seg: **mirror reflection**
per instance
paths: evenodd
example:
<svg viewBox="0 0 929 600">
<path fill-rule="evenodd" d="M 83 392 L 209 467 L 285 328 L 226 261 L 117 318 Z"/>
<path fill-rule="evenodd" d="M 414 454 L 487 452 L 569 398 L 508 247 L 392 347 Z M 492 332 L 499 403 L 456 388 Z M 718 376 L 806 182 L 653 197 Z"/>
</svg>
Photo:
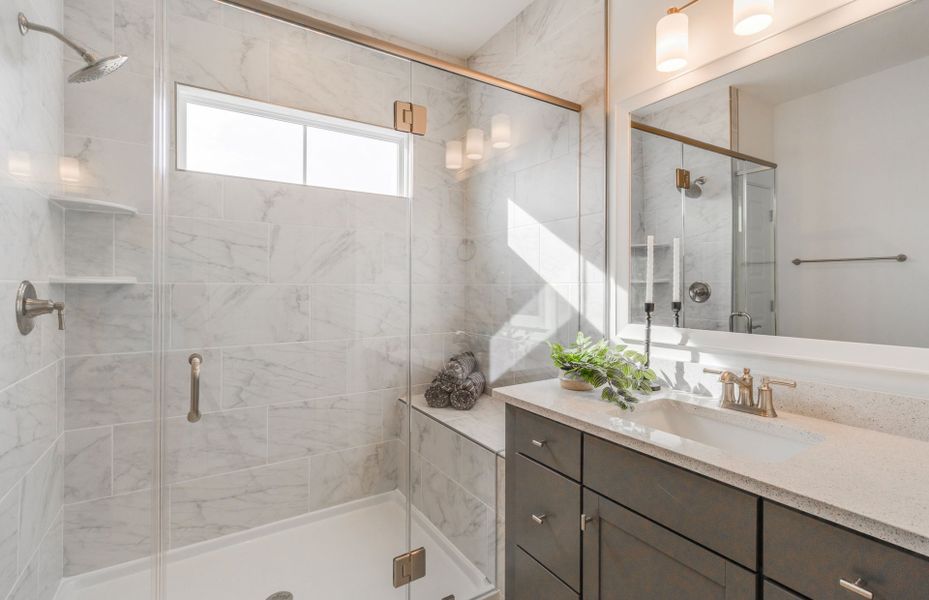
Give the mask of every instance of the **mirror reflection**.
<svg viewBox="0 0 929 600">
<path fill-rule="evenodd" d="M 632 241 L 631 322 L 644 323 L 646 301 L 654 302 L 653 324 L 698 329 L 924 347 L 929 346 L 929 312 L 921 308 L 929 285 L 929 236 L 929 199 L 922 181 L 929 143 L 929 0 L 916 0 L 634 112 L 632 128 Z"/>
</svg>

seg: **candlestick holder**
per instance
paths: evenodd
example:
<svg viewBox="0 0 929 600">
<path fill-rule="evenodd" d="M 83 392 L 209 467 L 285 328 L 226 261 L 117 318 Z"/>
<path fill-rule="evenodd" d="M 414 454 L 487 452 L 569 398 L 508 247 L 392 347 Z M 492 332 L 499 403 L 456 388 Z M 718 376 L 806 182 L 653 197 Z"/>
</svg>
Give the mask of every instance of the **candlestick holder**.
<svg viewBox="0 0 929 600">
<path fill-rule="evenodd" d="M 648 369 L 650 365 L 651 334 L 652 322 L 652 314 L 655 310 L 655 306 L 654 302 L 646 302 L 644 306 L 646 317 L 645 342 L 645 365 Z M 650 387 L 652 391 L 658 391 L 661 389 L 659 384 L 653 382 Z"/>
<path fill-rule="evenodd" d="M 672 303 L 672 311 L 674 315 L 674 327 L 676 328 L 680 327 L 680 312 L 682 308 L 682 302 L 678 301 Z"/>
</svg>

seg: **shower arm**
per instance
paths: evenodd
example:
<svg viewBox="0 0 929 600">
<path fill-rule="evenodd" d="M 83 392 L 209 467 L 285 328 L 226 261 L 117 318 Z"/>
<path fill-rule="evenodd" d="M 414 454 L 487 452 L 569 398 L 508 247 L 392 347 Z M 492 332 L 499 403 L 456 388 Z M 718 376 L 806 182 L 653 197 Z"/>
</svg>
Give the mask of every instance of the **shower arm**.
<svg viewBox="0 0 929 600">
<path fill-rule="evenodd" d="M 91 51 L 75 43 L 56 29 L 42 25 L 30 22 L 22 12 L 18 16 L 19 27 L 22 35 L 26 35 L 30 31 L 35 31 L 48 34 L 58 39 L 79 54 L 83 60 L 89 64 L 95 63 L 98 59 Z"/>
</svg>

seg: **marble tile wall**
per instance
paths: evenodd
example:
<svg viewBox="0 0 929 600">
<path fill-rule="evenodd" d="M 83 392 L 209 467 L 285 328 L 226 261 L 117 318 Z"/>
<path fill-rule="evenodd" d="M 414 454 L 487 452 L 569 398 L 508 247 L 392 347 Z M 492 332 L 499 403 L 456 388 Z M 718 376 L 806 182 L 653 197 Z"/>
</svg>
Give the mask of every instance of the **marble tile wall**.
<svg viewBox="0 0 929 600">
<path fill-rule="evenodd" d="M 60 191 L 58 160 L 62 153 L 64 75 L 61 63 L 62 45 L 51 37 L 34 34 L 22 37 L 17 32 L 17 15 L 21 11 L 34 21 L 61 28 L 63 18 L 61 0 L 13 0 L 0 7 L 0 117 L 0 256 L 0 293 L 11 306 L 20 281 L 27 279 L 35 283 L 39 297 L 66 300 L 63 286 L 49 284 L 50 277 L 64 272 L 63 211 L 48 200 L 50 194 Z M 38 318 L 32 333 L 23 337 L 12 318 L 4 319 L 0 331 L 0 420 L 3 430 L 0 440 L 0 597 L 52 600 L 62 576 L 62 515 L 64 476 L 62 427 L 64 332 L 58 332 L 54 316 Z"/>
<path fill-rule="evenodd" d="M 599 336 L 605 328 L 605 231 L 604 6 L 602 0 L 536 0 L 469 58 L 470 67 L 580 103 L 583 108 L 581 115 L 484 86 L 473 86 L 470 121 L 489 124 L 492 115 L 502 112 L 513 116 L 514 146 L 489 158 L 473 169 L 468 181 L 468 229 L 477 242 L 477 254 L 471 265 L 467 330 L 487 365 L 492 385 L 504 385 L 553 376 L 546 340 L 572 340 L 579 328 Z"/>
</svg>

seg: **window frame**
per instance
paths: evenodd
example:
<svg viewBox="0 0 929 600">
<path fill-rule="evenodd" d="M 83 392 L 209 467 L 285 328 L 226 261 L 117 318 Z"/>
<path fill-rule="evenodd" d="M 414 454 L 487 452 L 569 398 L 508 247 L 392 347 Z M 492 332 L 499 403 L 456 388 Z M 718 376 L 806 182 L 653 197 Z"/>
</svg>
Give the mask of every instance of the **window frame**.
<svg viewBox="0 0 929 600">
<path fill-rule="evenodd" d="M 178 83 L 175 87 L 176 115 L 176 169 L 180 171 L 202 172 L 223 176 L 235 176 L 226 174 L 192 170 L 187 167 L 187 107 L 191 104 L 299 125 L 303 130 L 302 183 L 295 184 L 276 180 L 261 179 L 289 185 L 300 185 L 358 193 L 403 197 L 407 198 L 410 194 L 410 185 L 409 167 L 411 163 L 411 144 L 409 134 L 371 124 L 299 109 L 267 103 L 245 97 Z M 396 193 L 389 194 L 352 189 L 313 185 L 307 181 L 308 173 L 307 128 L 319 129 L 391 143 L 398 148 Z"/>
</svg>

